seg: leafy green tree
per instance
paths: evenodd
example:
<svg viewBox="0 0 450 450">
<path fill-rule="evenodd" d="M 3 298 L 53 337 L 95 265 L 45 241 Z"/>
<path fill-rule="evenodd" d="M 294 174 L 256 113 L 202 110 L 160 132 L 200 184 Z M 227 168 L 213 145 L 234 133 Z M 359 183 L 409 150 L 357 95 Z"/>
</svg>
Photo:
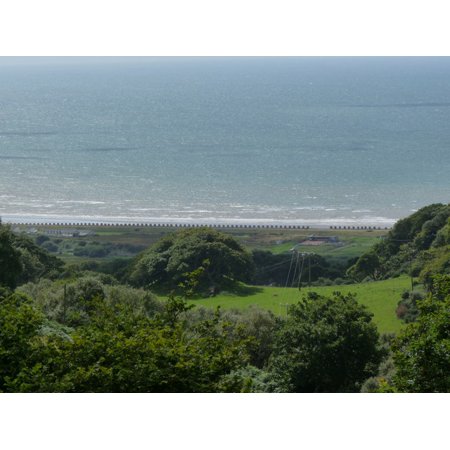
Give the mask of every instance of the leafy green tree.
<svg viewBox="0 0 450 450">
<path fill-rule="evenodd" d="M 380 256 L 388 257 L 396 254 L 404 243 L 412 241 L 423 231 L 420 240 L 422 242 L 428 241 L 427 234 L 423 228 L 426 223 L 431 221 L 443 211 L 447 212 L 448 206 L 439 203 L 429 205 L 420 209 L 416 212 L 409 216 L 396 222 L 393 228 L 388 234 L 386 238 L 376 246 L 376 253 Z M 430 227 L 430 231 L 435 232 L 434 227 Z"/>
<path fill-rule="evenodd" d="M 39 338 L 39 331 L 44 323 L 44 316 L 33 307 L 30 301 L 26 296 L 17 294 L 12 294 L 0 299 L 0 391 L 4 391 L 6 383 L 11 379 L 14 379 L 22 370 L 28 366 L 34 347 L 33 342 Z"/>
<path fill-rule="evenodd" d="M 369 277 L 376 280 L 380 277 L 380 267 L 381 263 L 379 258 L 375 252 L 369 252 L 362 255 L 357 261 L 347 272 L 347 274 L 349 277 L 358 281 L 362 281 L 364 278 Z"/>
<path fill-rule="evenodd" d="M 289 308 L 287 320 L 277 336 L 272 359 L 269 366 L 279 390 L 287 392 L 355 392 L 359 390 L 359 384 L 375 373 L 381 357 L 378 341 L 379 336 L 376 327 L 372 321 L 372 314 L 350 294 L 345 296 L 335 292 L 332 297 L 320 296 L 314 293 Z"/>
<path fill-rule="evenodd" d="M 23 271 L 23 267 L 21 261 L 21 255 L 15 246 L 15 241 L 14 236 L 9 226 L 5 226 L 0 221 L 0 286 L 4 286 L 12 288 L 15 287 L 20 276 Z"/>
<path fill-rule="evenodd" d="M 42 278 L 48 278 L 52 279 L 57 278 L 62 271 L 62 267 L 64 266 L 64 262 L 58 258 L 50 254 L 44 249 L 35 244 L 31 239 L 26 236 L 20 235 L 14 235 L 14 246 L 20 253 L 20 258 L 23 270 L 18 279 L 18 285 L 30 281 L 36 281 Z"/>
<path fill-rule="evenodd" d="M 174 288 L 186 280 L 187 275 L 202 267 L 201 277 L 197 279 L 197 291 L 212 288 L 219 288 L 238 280 L 245 281 L 249 278 L 253 270 L 253 264 L 251 256 L 235 239 L 230 236 L 208 228 L 198 228 L 172 234 L 163 238 L 140 256 L 131 268 L 129 279 L 136 286 L 149 286 L 153 285 Z"/>
<path fill-rule="evenodd" d="M 44 277 L 49 278 L 57 277 L 62 270 L 63 262 L 37 245 L 28 237 L 14 234 L 9 227 L 0 223 L 0 285 L 4 285 L 13 288 L 18 285 L 30 281 L 34 281 Z"/>
<path fill-rule="evenodd" d="M 418 233 L 414 239 L 414 243 L 415 247 L 419 250 L 424 250 L 429 249 L 431 245 L 436 243 L 436 239 L 439 232 L 443 229 L 447 222 L 450 217 L 450 205 L 446 205 L 439 209 L 436 213 L 431 219 L 424 222 L 419 233 Z"/>
<path fill-rule="evenodd" d="M 393 384 L 396 390 L 400 392 L 450 392 L 450 276 L 436 276 L 432 291 L 428 298 L 417 302 L 419 310 L 419 315 L 416 322 L 409 324 L 400 334 L 393 347 L 396 372 L 393 378 Z"/>
</svg>

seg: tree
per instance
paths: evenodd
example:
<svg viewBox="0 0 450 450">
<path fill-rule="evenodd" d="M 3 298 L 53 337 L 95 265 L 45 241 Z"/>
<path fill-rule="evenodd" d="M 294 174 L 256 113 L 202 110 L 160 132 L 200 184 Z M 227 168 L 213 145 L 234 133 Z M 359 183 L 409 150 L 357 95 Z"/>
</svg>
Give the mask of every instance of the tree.
<svg viewBox="0 0 450 450">
<path fill-rule="evenodd" d="M 404 392 L 450 392 L 450 275 L 435 277 L 432 291 L 427 299 L 417 302 L 419 313 L 417 321 L 408 325 L 400 334 L 393 346 L 396 373 L 393 378 L 393 384 L 397 391 Z"/>
<path fill-rule="evenodd" d="M 0 286 L 5 286 L 10 288 L 14 288 L 23 270 L 23 267 L 21 261 L 21 254 L 14 245 L 15 241 L 14 236 L 9 227 L 4 225 L 0 221 Z"/>
<path fill-rule="evenodd" d="M 222 287 L 237 280 L 244 281 L 249 278 L 253 270 L 253 264 L 251 256 L 235 239 L 230 236 L 208 228 L 199 228 L 172 234 L 163 238 L 138 258 L 131 268 L 129 279 L 135 286 L 146 286 L 153 285 L 167 287 L 173 289 L 186 280 L 187 274 L 200 269 L 197 286 L 197 290 Z"/>
<path fill-rule="evenodd" d="M 42 278 L 48 278 L 52 279 L 56 277 L 61 273 L 64 262 L 58 258 L 50 254 L 44 249 L 35 244 L 31 239 L 26 236 L 20 235 L 13 235 L 15 248 L 20 252 L 20 258 L 23 270 L 18 279 L 18 284 L 25 283 L 29 281 L 36 281 Z"/>
<path fill-rule="evenodd" d="M 14 379 L 22 370 L 27 367 L 33 351 L 33 341 L 38 338 L 39 330 L 44 322 L 44 316 L 33 308 L 30 301 L 26 296 L 17 294 L 12 294 L 0 299 L 0 392 L 4 391 L 7 380 Z"/>
<path fill-rule="evenodd" d="M 62 271 L 63 261 L 51 255 L 46 251 L 38 246 L 26 236 L 16 235 L 12 232 L 9 226 L 2 225 L 0 221 L 0 286 L 2 285 L 14 288 L 19 284 L 37 280 L 42 277 L 52 278 L 57 276 Z"/>
<path fill-rule="evenodd" d="M 287 321 L 278 334 L 269 368 L 281 391 L 290 392 L 355 392 L 359 390 L 359 384 L 375 373 L 381 356 L 378 346 L 378 332 L 372 321 L 372 314 L 350 294 L 345 296 L 335 292 L 332 297 L 320 296 L 314 293 L 289 308 Z"/>
<path fill-rule="evenodd" d="M 380 260 L 375 252 L 369 252 L 362 255 L 352 267 L 347 271 L 347 275 L 352 278 L 358 281 L 362 281 L 364 278 L 369 277 L 375 280 L 379 277 L 380 267 Z"/>
</svg>

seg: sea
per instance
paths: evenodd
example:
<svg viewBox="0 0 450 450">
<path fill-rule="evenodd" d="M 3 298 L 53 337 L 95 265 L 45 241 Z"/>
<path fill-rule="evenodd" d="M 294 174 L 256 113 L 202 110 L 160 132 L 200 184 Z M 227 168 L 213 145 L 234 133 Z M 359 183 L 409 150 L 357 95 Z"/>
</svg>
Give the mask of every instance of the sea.
<svg viewBox="0 0 450 450">
<path fill-rule="evenodd" d="M 318 226 L 349 225 L 388 226 L 429 203 L 450 202 L 450 57 L 243 57 L 5 58 L 0 58 L 0 217 L 6 222 L 65 222 L 287 224 Z"/>
</svg>

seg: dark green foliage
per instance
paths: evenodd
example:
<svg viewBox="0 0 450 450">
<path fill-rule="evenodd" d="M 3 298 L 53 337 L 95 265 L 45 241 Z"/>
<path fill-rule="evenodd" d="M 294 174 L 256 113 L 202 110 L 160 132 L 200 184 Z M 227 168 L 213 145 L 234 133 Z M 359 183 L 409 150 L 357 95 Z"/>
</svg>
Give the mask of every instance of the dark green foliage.
<svg viewBox="0 0 450 450">
<path fill-rule="evenodd" d="M 15 246 L 15 237 L 8 226 L 2 225 L 0 221 L 0 286 L 4 286 L 14 288 L 17 283 L 19 278 L 23 271 L 23 267 L 21 261 L 21 254 Z"/>
<path fill-rule="evenodd" d="M 57 278 L 62 271 L 62 268 L 64 264 L 61 260 L 54 256 L 49 254 L 46 250 L 38 246 L 28 237 L 22 235 L 14 236 L 14 246 L 21 254 L 20 258 L 23 270 L 19 277 L 18 276 L 17 284 L 25 283 L 29 281 L 36 281 L 42 278 Z"/>
<path fill-rule="evenodd" d="M 112 276 L 119 281 L 123 281 L 125 278 L 130 265 L 130 259 L 126 258 L 113 258 L 115 259 L 100 262 L 94 261 L 85 262 L 80 265 L 80 270 L 86 270 L 98 272 L 107 274 Z"/>
<path fill-rule="evenodd" d="M 396 391 L 403 392 L 450 392 L 450 276 L 436 276 L 432 291 L 427 299 L 418 302 L 419 315 L 416 322 L 409 324 L 401 333 L 393 346 L 394 360 L 397 370 L 393 378 L 393 384 Z"/>
<path fill-rule="evenodd" d="M 167 304 L 165 311 L 153 319 L 133 313 L 131 309 L 123 305 L 113 307 L 100 300 L 93 300 L 94 307 L 89 324 L 78 327 L 68 341 L 52 336 L 35 349 L 34 354 L 39 356 L 34 364 L 22 369 L 18 375 L 7 383 L 7 390 L 18 392 L 212 392 L 221 390 L 221 378 L 246 364 L 245 341 L 234 340 L 230 342 L 225 328 L 221 327 L 217 316 L 210 320 L 204 320 L 197 324 L 187 333 L 178 317 L 187 310 L 184 302 L 171 298 Z"/>
<path fill-rule="evenodd" d="M 421 230 L 414 239 L 414 244 L 417 250 L 424 250 L 429 249 L 431 245 L 435 243 L 437 236 L 438 232 L 443 229 L 447 222 L 450 217 L 450 205 L 441 207 L 437 210 L 435 215 L 423 224 Z"/>
<path fill-rule="evenodd" d="M 450 245 L 446 245 L 441 247 L 433 248 L 423 253 L 421 260 L 422 263 L 420 267 L 421 269 L 419 276 L 423 283 L 431 290 L 434 276 L 441 274 L 450 274 Z"/>
<path fill-rule="evenodd" d="M 259 369 L 253 366 L 250 365 L 233 371 L 228 374 L 223 376 L 218 384 L 218 392 L 237 393 L 255 393 L 274 392 L 277 390 L 277 386 L 275 385 L 270 373 L 262 369 Z"/>
<path fill-rule="evenodd" d="M 38 235 L 35 240 L 35 241 L 37 245 L 41 245 L 45 242 L 49 241 L 51 239 L 48 236 L 44 235 Z"/>
<path fill-rule="evenodd" d="M 372 315 L 350 295 L 344 296 L 336 292 L 333 297 L 328 298 L 314 294 L 290 307 L 286 323 L 278 333 L 270 368 L 279 390 L 287 392 L 355 392 L 359 390 L 359 384 L 375 372 L 381 357 L 378 345 L 378 332 L 371 319 Z"/>
<path fill-rule="evenodd" d="M 268 251 L 258 250 L 253 250 L 252 254 L 255 267 L 255 271 L 250 281 L 252 284 L 263 285 L 274 284 L 280 286 L 285 286 L 287 275 L 291 260 L 291 254 L 274 254 Z M 333 279 L 339 277 L 345 276 L 345 268 L 340 264 L 332 260 L 328 261 L 320 255 L 314 254 L 305 257 L 304 268 L 302 276 L 302 283 L 308 282 L 311 275 L 311 282 L 317 281 L 321 278 L 326 278 Z M 293 283 L 297 286 L 298 273 L 296 278 Z M 298 262 L 301 264 L 301 257 Z M 292 279 L 288 281 L 292 284 Z"/>
<path fill-rule="evenodd" d="M 276 255 L 271 252 L 257 249 L 252 251 L 252 257 L 255 267 L 255 271 L 251 281 L 253 284 L 260 285 L 274 284 L 280 286 L 284 285 L 286 281 L 286 275 L 291 259 L 291 255 L 283 254 Z"/>
<path fill-rule="evenodd" d="M 38 339 L 39 330 L 44 322 L 44 316 L 33 308 L 29 299 L 22 295 L 12 294 L 0 299 L 0 392 L 5 391 L 5 386 L 9 379 L 13 379 L 24 369 L 28 366 L 33 353 L 33 341 Z"/>
<path fill-rule="evenodd" d="M 360 257 L 354 265 L 348 270 L 347 275 L 351 278 L 360 282 L 367 277 L 369 277 L 374 280 L 378 279 L 380 275 L 380 260 L 375 252 L 368 252 Z"/>
<path fill-rule="evenodd" d="M 58 247 L 55 243 L 48 241 L 49 242 L 45 242 L 40 246 L 44 249 L 50 252 L 54 253 L 58 252 L 59 248 Z"/>
<path fill-rule="evenodd" d="M 403 273 L 413 273 L 416 277 L 424 268 L 424 264 L 444 253 L 449 254 L 449 247 L 447 241 L 450 213 L 450 205 L 434 204 L 425 207 L 408 217 L 397 222 L 385 238 L 367 253 L 361 256 L 355 264 L 349 269 L 348 274 L 359 281 L 367 276 L 374 278 L 383 278 L 397 276 Z M 436 272 L 436 271 L 428 273 L 428 282 Z M 446 244 L 448 249 L 441 250 Z M 426 275 L 421 278 L 425 279 Z"/>
<path fill-rule="evenodd" d="M 446 225 L 440 229 L 436 235 L 436 239 L 434 241 L 432 245 L 434 247 L 440 247 L 448 245 L 450 245 L 450 217 L 447 221 Z"/>
<path fill-rule="evenodd" d="M 440 215 L 441 211 L 446 211 L 446 214 L 449 214 L 449 207 L 442 204 L 433 204 L 422 208 L 413 214 L 396 222 L 393 228 L 388 234 L 387 238 L 383 240 L 383 242 L 378 245 L 377 253 L 383 256 L 390 256 L 395 255 L 404 243 L 412 241 L 416 238 L 418 238 L 422 230 L 423 232 L 419 241 L 423 243 L 429 240 L 423 227 L 429 221 Z"/>
<path fill-rule="evenodd" d="M 230 236 L 208 228 L 199 228 L 172 234 L 163 238 L 138 258 L 133 265 L 130 272 L 129 280 L 136 286 L 161 286 L 169 288 L 175 288 L 186 279 L 186 274 L 203 267 L 202 275 L 197 284 L 198 290 L 213 289 L 220 288 L 237 280 L 244 281 L 249 279 L 253 270 L 253 265 L 251 256 L 235 239 Z"/>
</svg>

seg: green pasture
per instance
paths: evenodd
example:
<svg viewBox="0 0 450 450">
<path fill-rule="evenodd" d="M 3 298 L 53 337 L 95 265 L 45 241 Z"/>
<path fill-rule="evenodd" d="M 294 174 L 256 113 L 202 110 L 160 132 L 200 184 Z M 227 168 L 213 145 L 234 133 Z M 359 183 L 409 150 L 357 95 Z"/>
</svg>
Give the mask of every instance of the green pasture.
<svg viewBox="0 0 450 450">
<path fill-rule="evenodd" d="M 338 236 L 339 240 L 338 244 L 330 244 L 326 243 L 315 246 L 301 245 L 301 236 L 296 240 L 283 241 L 281 244 L 273 243 L 269 246 L 263 247 L 261 248 L 272 251 L 275 254 L 279 254 L 287 252 L 292 248 L 297 245 L 296 249 L 301 252 L 309 252 L 317 254 L 321 256 L 347 260 L 351 258 L 359 257 L 360 256 L 367 251 L 375 244 L 380 241 L 380 236 L 366 234 L 368 235 L 348 235 Z"/>
<path fill-rule="evenodd" d="M 222 293 L 215 297 L 190 300 L 192 304 L 213 308 L 219 306 L 224 309 L 237 308 L 247 308 L 252 305 L 257 305 L 263 308 L 268 309 L 279 315 L 285 315 L 288 305 L 295 303 L 304 295 L 311 291 L 324 295 L 331 295 L 335 290 L 344 294 L 355 293 L 358 300 L 374 314 L 373 320 L 381 333 L 399 332 L 403 324 L 396 316 L 395 310 L 403 292 L 410 288 L 410 278 L 403 276 L 398 278 L 381 281 L 349 285 L 330 286 L 303 288 L 300 291 L 296 288 L 264 287 L 242 285 L 238 292 L 232 293 Z"/>
</svg>

